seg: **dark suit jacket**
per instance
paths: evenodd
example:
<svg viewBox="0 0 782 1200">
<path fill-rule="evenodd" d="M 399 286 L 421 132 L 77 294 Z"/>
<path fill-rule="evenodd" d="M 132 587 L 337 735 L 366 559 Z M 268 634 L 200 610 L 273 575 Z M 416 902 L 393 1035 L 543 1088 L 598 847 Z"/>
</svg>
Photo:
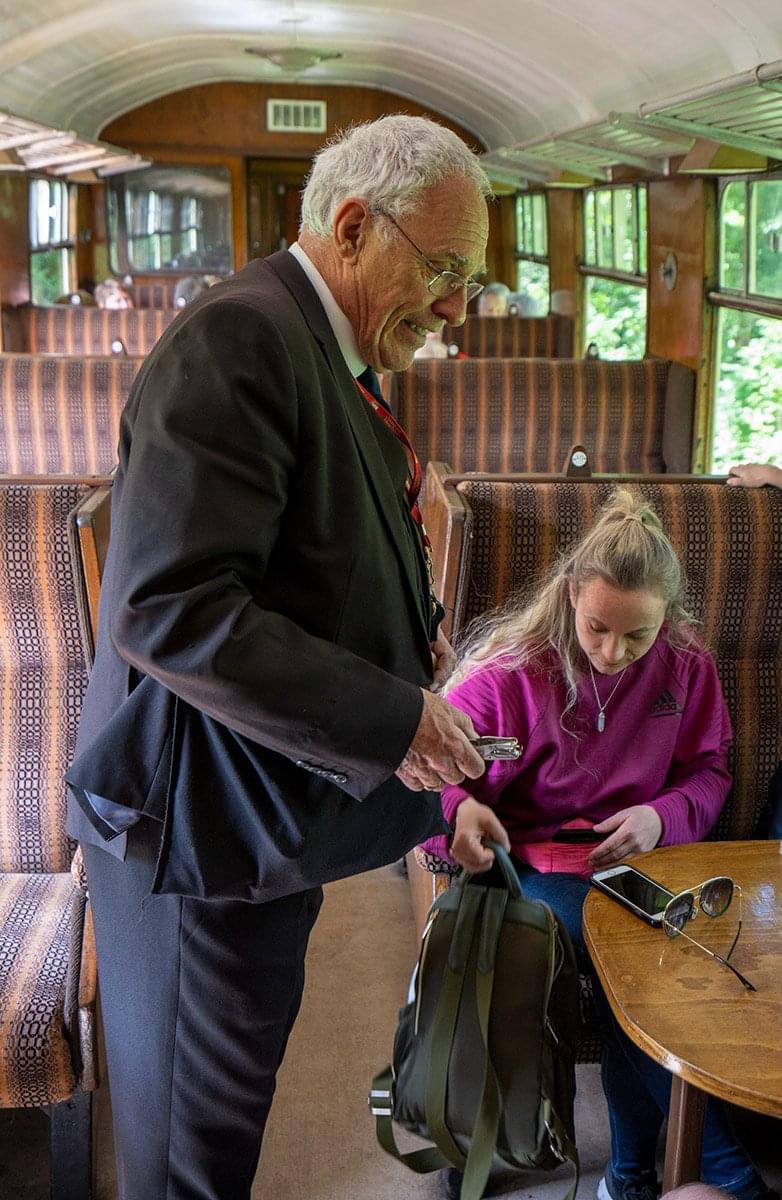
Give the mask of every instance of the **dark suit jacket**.
<svg viewBox="0 0 782 1200">
<path fill-rule="evenodd" d="M 431 674 L 429 603 L 423 584 L 419 542 L 402 493 L 407 464 L 402 447 L 376 417 L 351 378 L 319 300 L 293 256 L 281 251 L 216 287 L 174 321 L 142 367 L 122 418 L 109 555 L 103 582 L 98 646 L 72 767 L 69 829 L 74 836 L 123 855 L 126 829 L 143 814 L 163 822 L 165 833 L 153 891 L 266 900 L 394 860 L 418 841 L 444 828 L 436 795 L 407 791 L 393 774 L 414 734 Z"/>
</svg>

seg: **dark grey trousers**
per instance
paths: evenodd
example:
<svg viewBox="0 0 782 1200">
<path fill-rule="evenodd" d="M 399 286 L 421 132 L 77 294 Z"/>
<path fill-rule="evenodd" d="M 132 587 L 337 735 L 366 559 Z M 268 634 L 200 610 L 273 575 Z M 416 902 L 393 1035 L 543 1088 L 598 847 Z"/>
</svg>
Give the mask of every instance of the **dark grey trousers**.
<svg viewBox="0 0 782 1200">
<path fill-rule="evenodd" d="M 323 897 L 319 888 L 264 904 L 149 895 L 161 830 L 159 823 L 143 819 L 130 833 L 125 863 L 93 846 L 84 847 L 97 944 L 99 979 L 114 1124 L 119 1200 L 248 1200 L 275 1085 L 275 1079 L 302 996 L 306 947 Z"/>
</svg>

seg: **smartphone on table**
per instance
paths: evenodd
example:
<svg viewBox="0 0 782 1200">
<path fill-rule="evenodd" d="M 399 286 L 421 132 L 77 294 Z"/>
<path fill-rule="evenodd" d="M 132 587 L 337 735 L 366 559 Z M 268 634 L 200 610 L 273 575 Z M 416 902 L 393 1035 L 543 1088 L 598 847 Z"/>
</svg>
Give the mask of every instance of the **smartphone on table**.
<svg viewBox="0 0 782 1200">
<path fill-rule="evenodd" d="M 662 916 L 667 903 L 672 899 L 674 894 L 652 878 L 635 868 L 625 864 L 618 865 L 598 871 L 591 876 L 590 882 L 601 891 L 615 900 L 641 919 L 653 926 L 659 927 L 662 923 Z"/>
</svg>

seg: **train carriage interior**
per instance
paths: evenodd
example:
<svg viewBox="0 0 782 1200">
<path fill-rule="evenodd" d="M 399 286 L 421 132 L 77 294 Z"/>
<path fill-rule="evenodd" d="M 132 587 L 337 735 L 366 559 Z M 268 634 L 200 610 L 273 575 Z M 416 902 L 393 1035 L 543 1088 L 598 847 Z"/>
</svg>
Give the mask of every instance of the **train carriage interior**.
<svg viewBox="0 0 782 1200">
<path fill-rule="evenodd" d="M 450 638 L 540 573 L 583 531 L 617 478 L 651 499 L 691 579 L 691 603 L 714 656 L 737 740 L 728 763 L 735 785 L 713 837 L 728 842 L 760 840 L 769 785 L 782 756 L 782 472 L 782 302 L 782 8 L 778 0 L 594 0 L 557 3 L 375 0 L 168 0 L 29 0 L 0 4 L 0 608 L 0 1200 L 122 1200 L 114 1159 L 92 920 L 80 853 L 64 833 L 65 782 L 94 647 L 122 410 L 145 358 L 193 300 L 255 260 L 296 242 L 304 183 L 314 155 L 341 129 L 391 113 L 427 116 L 453 130 L 476 151 L 493 187 L 484 277 L 503 302 L 491 313 L 474 299 L 462 325 L 445 326 L 436 354 L 381 378 L 382 391 L 425 467 L 421 502 Z M 441 1177 L 409 1173 L 379 1148 L 365 1099 L 373 1076 L 388 1060 L 429 906 L 452 881 L 443 864 L 412 850 L 403 861 L 331 884 L 310 948 L 303 1006 L 282 1067 L 251 1200 L 427 1200 L 446 1195 Z M 776 1198 L 782 1186 L 782 976 L 779 970 L 753 1041 L 723 1047 L 726 1060 L 753 1062 L 754 1085 L 734 1094 L 730 1117 Z M 576 1200 L 594 1196 L 609 1156 L 610 1130 L 600 1079 L 597 1043 L 577 1066 L 576 1137 L 582 1161 Z M 568 1189 L 567 1171 L 494 1177 L 490 1195 L 555 1200 Z M 756 900 L 782 946 L 782 877 Z M 771 468 L 759 489 L 726 486 L 729 469 L 750 462 Z M 721 1011 L 708 993 L 700 1015 L 705 1041 L 720 1039 Z"/>
</svg>

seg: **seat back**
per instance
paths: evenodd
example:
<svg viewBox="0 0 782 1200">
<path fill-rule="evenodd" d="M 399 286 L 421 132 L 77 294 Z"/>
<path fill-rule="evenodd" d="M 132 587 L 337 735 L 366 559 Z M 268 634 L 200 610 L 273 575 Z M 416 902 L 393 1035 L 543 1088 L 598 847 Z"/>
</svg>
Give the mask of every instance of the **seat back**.
<svg viewBox="0 0 782 1200">
<path fill-rule="evenodd" d="M 59 305 L 45 307 L 29 305 L 20 307 L 17 312 L 21 349 L 28 352 L 79 355 L 111 355 L 114 351 L 113 343 L 121 343 L 123 352 L 132 355 L 145 355 L 151 350 L 166 328 L 178 315 L 179 309 L 144 309 L 110 310 L 87 306 Z"/>
<path fill-rule="evenodd" d="M 0 356 L 0 474 L 24 475 L 73 474 L 95 475 L 108 473 L 116 463 L 121 413 L 142 358 L 109 357 L 78 358 L 15 354 Z"/>
<path fill-rule="evenodd" d="M 470 357 L 477 358 L 509 357 L 514 358 L 567 358 L 574 354 L 574 326 L 572 318 L 557 313 L 541 317 L 486 317 L 470 314 L 462 326 L 446 326 L 443 332 L 443 341 L 447 344 L 455 344 Z"/>
<path fill-rule="evenodd" d="M 729 765 L 734 781 L 731 799 L 718 824 L 718 837 L 742 838 L 751 836 L 780 755 L 782 736 L 782 492 L 772 488 L 752 490 L 726 488 L 724 482 L 693 477 L 684 481 L 635 481 L 627 486 L 637 489 L 653 504 L 681 560 L 687 577 L 689 606 L 699 620 L 702 637 L 714 655 L 732 721 L 735 738 Z M 464 508 L 453 622 L 455 632 L 520 590 L 531 594 L 542 575 L 551 568 L 558 554 L 576 542 L 593 525 L 598 509 L 615 486 L 610 480 L 550 481 L 462 480 L 454 488 Z"/>
<path fill-rule="evenodd" d="M 66 791 L 63 774 L 72 757 L 87 674 L 84 645 L 85 615 L 83 600 L 77 589 L 73 547 L 69 527 L 69 514 L 98 481 L 75 479 L 52 481 L 6 478 L 0 479 L 0 530 L 5 551 L 0 563 L 0 856 L 0 871 L 20 874 L 68 872 L 74 848 L 65 834 Z"/>
<path fill-rule="evenodd" d="M 394 402 L 398 419 L 409 434 L 421 461 L 445 461 L 456 471 L 559 472 L 571 445 L 580 442 L 587 448 L 593 471 L 650 474 L 689 471 L 694 405 L 694 374 L 677 364 L 657 359 L 619 362 L 557 359 L 485 359 L 469 361 L 443 360 L 416 360 L 408 371 L 396 375 Z"/>
<path fill-rule="evenodd" d="M 175 305 L 174 295 L 178 278 L 170 279 L 160 281 L 126 284 L 122 285 L 132 298 L 136 308 L 147 309 L 173 309 Z"/>
</svg>

